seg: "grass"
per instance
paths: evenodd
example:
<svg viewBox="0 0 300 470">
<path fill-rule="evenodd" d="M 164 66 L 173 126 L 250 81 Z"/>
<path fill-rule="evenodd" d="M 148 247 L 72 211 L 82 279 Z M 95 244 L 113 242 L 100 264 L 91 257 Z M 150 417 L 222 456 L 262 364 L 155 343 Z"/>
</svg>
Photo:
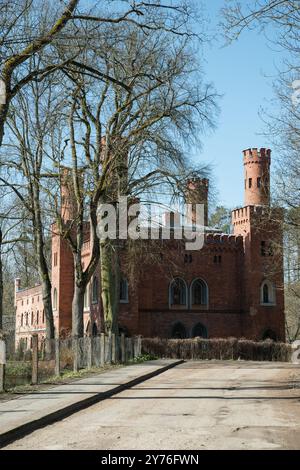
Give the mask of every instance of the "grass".
<svg viewBox="0 0 300 470">
<path fill-rule="evenodd" d="M 141 355 L 136 357 L 130 361 L 129 361 L 128 365 L 133 364 L 142 363 L 148 361 L 157 360 L 158 358 L 158 357 L 152 354 L 143 354 Z"/>
</svg>

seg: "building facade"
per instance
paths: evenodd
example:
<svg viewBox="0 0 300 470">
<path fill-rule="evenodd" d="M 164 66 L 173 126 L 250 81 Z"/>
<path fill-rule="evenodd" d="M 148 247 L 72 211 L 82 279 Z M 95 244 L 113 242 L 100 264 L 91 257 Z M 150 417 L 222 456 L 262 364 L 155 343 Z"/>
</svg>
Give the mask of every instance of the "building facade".
<svg viewBox="0 0 300 470">
<path fill-rule="evenodd" d="M 271 150 L 254 148 L 243 151 L 245 199 L 244 206 L 232 211 L 232 234 L 222 234 L 219 230 L 206 227 L 203 249 L 187 251 L 182 240 L 158 240 L 155 245 L 155 256 L 142 262 L 134 276 L 127 275 L 126 256 L 121 255 L 122 278 L 120 286 L 120 302 L 119 327 L 129 335 L 141 334 L 146 337 L 232 337 L 258 340 L 268 338 L 285 341 L 282 241 L 282 210 L 270 207 L 270 174 Z M 72 320 L 71 309 L 74 286 L 73 256 L 66 241 L 52 229 L 52 298 L 56 334 L 63 336 L 70 334 Z M 17 278 L 15 286 L 16 328 L 16 344 L 22 339 L 30 348 L 31 334 L 37 333 L 41 340 L 45 335 L 45 322 L 41 286 L 22 289 Z M 95 335 L 103 331 L 103 320 L 100 292 L 101 282 L 98 268 L 89 284 L 85 295 L 84 316 L 85 333 Z M 188 187 L 189 202 L 207 204 L 208 179 L 190 181 Z M 66 219 L 72 219 L 72 203 L 65 185 L 62 189 L 62 210 Z M 86 222 L 82 261 L 86 266 L 91 257 L 89 227 Z M 205 221 L 207 226 L 207 207 L 204 212 Z"/>
</svg>

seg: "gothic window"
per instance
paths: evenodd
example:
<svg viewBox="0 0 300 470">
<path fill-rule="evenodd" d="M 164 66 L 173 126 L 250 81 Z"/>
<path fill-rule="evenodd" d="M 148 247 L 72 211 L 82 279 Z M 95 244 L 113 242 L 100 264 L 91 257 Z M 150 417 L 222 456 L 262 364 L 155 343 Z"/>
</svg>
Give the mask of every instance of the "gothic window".
<svg viewBox="0 0 300 470">
<path fill-rule="evenodd" d="M 128 303 L 128 281 L 124 278 L 122 278 L 120 282 L 120 303 Z"/>
<path fill-rule="evenodd" d="M 267 284 L 264 284 L 263 289 L 263 303 L 269 303 L 269 288 Z"/>
<path fill-rule="evenodd" d="M 205 305 L 205 307 L 208 303 L 208 288 L 206 282 L 201 279 L 196 279 L 192 282 L 191 289 L 191 305 L 200 305 L 198 306 Z"/>
<path fill-rule="evenodd" d="M 56 310 L 57 310 L 58 298 L 57 294 L 57 290 L 58 289 L 54 288 L 53 295 L 53 309 Z"/>
<path fill-rule="evenodd" d="M 90 305 L 89 300 L 89 285 L 87 285 L 86 288 L 84 295 L 84 309 L 87 310 L 88 310 Z"/>
<path fill-rule="evenodd" d="M 275 288 L 274 284 L 270 281 L 268 280 L 264 280 L 261 286 L 260 298 L 262 306 L 263 305 L 275 305 L 276 301 L 275 296 Z"/>
<path fill-rule="evenodd" d="M 98 303 L 99 292 L 98 291 L 98 281 L 97 277 L 94 277 L 92 287 L 92 303 Z"/>
<path fill-rule="evenodd" d="M 176 278 L 171 281 L 169 292 L 170 296 L 170 306 L 187 306 L 187 288 L 186 284 L 184 280 L 180 278 Z"/>
</svg>

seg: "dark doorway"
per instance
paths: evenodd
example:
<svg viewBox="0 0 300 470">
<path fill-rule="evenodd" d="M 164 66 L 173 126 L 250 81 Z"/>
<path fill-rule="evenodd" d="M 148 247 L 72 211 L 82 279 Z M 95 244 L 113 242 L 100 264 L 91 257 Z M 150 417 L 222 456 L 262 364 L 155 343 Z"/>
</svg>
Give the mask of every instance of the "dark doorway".
<svg viewBox="0 0 300 470">
<path fill-rule="evenodd" d="M 262 339 L 264 340 L 269 339 L 270 339 L 274 341 L 277 341 L 277 336 L 275 332 L 273 330 L 269 329 L 267 330 L 263 333 Z"/>
<path fill-rule="evenodd" d="M 207 329 L 203 324 L 199 323 L 198 323 L 193 327 L 192 332 L 192 337 L 195 337 L 208 338 L 208 334 Z"/>
<path fill-rule="evenodd" d="M 183 324 L 179 322 L 176 322 L 172 328 L 172 330 L 171 337 L 174 339 L 182 339 L 186 338 L 186 330 Z"/>
</svg>

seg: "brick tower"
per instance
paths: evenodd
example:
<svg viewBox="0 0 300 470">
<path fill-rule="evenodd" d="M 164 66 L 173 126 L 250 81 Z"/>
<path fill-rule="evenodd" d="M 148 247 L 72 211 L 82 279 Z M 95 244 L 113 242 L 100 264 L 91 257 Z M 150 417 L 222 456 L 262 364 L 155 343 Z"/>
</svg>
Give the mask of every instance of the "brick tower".
<svg viewBox="0 0 300 470">
<path fill-rule="evenodd" d="M 74 262 L 72 253 L 68 243 L 60 234 L 56 224 L 52 224 L 52 296 L 54 319 L 55 321 L 56 335 L 64 333 L 71 330 L 72 324 L 72 317 L 71 310 L 74 286 Z M 69 168 L 63 168 L 60 185 L 61 204 L 60 213 L 62 221 L 66 226 L 74 219 L 76 212 L 74 200 L 74 194 L 71 174 Z"/>
<path fill-rule="evenodd" d="M 244 331 L 253 331 L 253 339 L 260 339 L 270 330 L 275 338 L 285 340 L 284 325 L 283 269 L 282 246 L 282 209 L 270 207 L 270 174 L 271 150 L 263 148 L 243 150 L 243 159 L 245 174 L 245 192 L 244 196 L 245 206 L 232 211 L 232 224 L 235 235 L 242 235 L 244 240 L 244 274 L 241 283 L 242 294 L 244 299 Z"/>
<path fill-rule="evenodd" d="M 256 147 L 252 149 L 248 149 L 243 151 L 245 193 L 245 206 L 256 205 L 269 205 L 270 201 L 270 175 L 271 149 L 261 148 L 259 151 Z"/>
</svg>

